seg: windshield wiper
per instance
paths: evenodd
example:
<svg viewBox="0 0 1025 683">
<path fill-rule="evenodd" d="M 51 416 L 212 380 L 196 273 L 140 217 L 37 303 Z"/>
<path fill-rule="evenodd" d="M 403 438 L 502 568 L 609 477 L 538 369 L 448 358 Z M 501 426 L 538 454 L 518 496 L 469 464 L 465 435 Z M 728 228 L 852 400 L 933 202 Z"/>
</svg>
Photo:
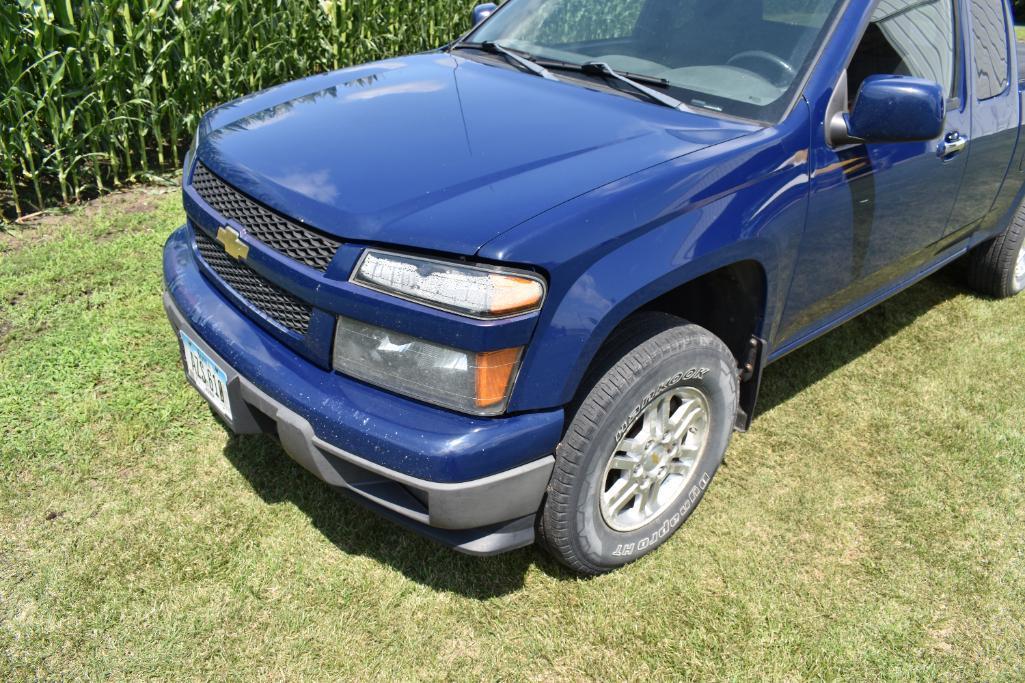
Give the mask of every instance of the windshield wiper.
<svg viewBox="0 0 1025 683">
<path fill-rule="evenodd" d="M 665 106 L 684 111 L 691 111 L 689 107 L 681 101 L 671 96 L 643 85 L 639 80 L 647 80 L 661 85 L 668 86 L 668 81 L 653 77 L 638 76 L 631 78 L 615 70 L 608 64 L 604 62 L 589 62 L 579 65 L 580 72 L 602 75 L 625 83 L 651 99 Z"/>
<path fill-rule="evenodd" d="M 499 54 L 503 56 L 535 74 L 549 80 L 558 81 L 559 79 L 547 69 L 532 60 L 506 48 L 494 41 L 485 41 L 480 43 L 457 43 L 449 49 L 462 49 L 466 48 L 477 49 L 493 54 Z"/>
</svg>

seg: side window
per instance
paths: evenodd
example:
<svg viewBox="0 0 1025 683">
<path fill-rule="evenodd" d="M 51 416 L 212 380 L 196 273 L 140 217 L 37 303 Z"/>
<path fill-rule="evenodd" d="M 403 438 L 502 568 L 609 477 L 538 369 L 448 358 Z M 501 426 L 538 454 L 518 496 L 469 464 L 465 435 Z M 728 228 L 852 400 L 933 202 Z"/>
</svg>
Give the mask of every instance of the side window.
<svg viewBox="0 0 1025 683">
<path fill-rule="evenodd" d="M 537 37 L 537 42 L 548 45 L 590 41 L 610 40 L 632 36 L 645 0 L 620 0 L 616 2 L 595 3 L 590 0 L 565 0 L 561 2 L 548 4 L 554 8 L 545 16 L 537 18 L 542 21 Z M 538 14 L 545 14 L 544 6 Z"/>
<path fill-rule="evenodd" d="M 1006 17 L 1001 0 L 971 0 L 971 6 L 975 71 L 975 89 L 977 99 L 984 100 L 1004 93 L 1010 81 Z"/>
<path fill-rule="evenodd" d="M 949 95 L 954 95 L 955 41 L 953 0 L 880 0 L 869 25 L 857 48 L 848 70 L 849 93 L 852 101 L 867 76 L 882 74 L 914 76 L 939 83 Z"/>
</svg>

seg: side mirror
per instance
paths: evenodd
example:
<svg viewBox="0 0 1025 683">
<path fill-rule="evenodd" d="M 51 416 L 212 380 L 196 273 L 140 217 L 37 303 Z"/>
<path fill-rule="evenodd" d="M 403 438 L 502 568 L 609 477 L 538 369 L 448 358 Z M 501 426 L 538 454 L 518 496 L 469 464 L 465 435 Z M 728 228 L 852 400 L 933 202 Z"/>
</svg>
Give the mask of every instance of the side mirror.
<svg viewBox="0 0 1025 683">
<path fill-rule="evenodd" d="M 490 16 L 498 8 L 496 3 L 486 3 L 478 5 L 473 9 L 472 16 L 472 21 L 474 26 L 478 25 Z"/>
<path fill-rule="evenodd" d="M 917 78 L 887 75 L 869 76 L 862 84 L 851 112 L 842 116 L 846 129 L 847 142 L 875 143 L 928 141 L 938 138 L 943 132 L 945 113 L 945 97 L 942 87 L 937 83 Z M 836 121 L 833 125 L 838 127 L 840 122 Z"/>
</svg>

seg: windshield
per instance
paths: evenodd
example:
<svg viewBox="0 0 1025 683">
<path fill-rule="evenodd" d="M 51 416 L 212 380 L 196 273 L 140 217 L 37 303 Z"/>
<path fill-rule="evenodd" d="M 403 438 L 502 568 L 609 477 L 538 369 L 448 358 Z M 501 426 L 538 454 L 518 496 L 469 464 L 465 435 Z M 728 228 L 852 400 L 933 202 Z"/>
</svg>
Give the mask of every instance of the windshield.
<svg viewBox="0 0 1025 683">
<path fill-rule="evenodd" d="M 495 15 L 465 39 L 473 43 L 495 42 L 534 58 L 550 68 L 570 70 L 588 62 L 602 62 L 627 75 L 647 76 L 664 81 L 664 90 L 689 106 L 765 121 L 775 121 L 786 111 L 798 82 L 842 0 L 510 0 Z"/>
</svg>

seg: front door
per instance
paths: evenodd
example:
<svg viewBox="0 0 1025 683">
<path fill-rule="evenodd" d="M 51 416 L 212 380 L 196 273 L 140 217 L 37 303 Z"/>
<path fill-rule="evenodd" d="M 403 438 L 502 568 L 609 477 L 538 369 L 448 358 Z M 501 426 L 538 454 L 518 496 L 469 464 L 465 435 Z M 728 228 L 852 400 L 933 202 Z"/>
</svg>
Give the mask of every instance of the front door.
<svg viewBox="0 0 1025 683">
<path fill-rule="evenodd" d="M 920 265 L 933 254 L 928 248 L 943 237 L 961 183 L 966 157 L 958 145 L 944 146 L 944 140 L 952 141 L 969 133 L 970 121 L 963 65 L 963 40 L 955 26 L 954 0 L 880 0 L 846 70 L 850 107 L 863 80 L 873 74 L 911 75 L 940 83 L 949 95 L 945 129 L 942 137 L 928 142 L 863 144 L 834 148 L 825 139 L 813 140 L 811 151 L 812 172 L 808 219 L 782 324 L 779 347 L 796 342 L 866 303 L 866 297 Z M 827 116 L 825 109 L 815 116 Z"/>
</svg>

